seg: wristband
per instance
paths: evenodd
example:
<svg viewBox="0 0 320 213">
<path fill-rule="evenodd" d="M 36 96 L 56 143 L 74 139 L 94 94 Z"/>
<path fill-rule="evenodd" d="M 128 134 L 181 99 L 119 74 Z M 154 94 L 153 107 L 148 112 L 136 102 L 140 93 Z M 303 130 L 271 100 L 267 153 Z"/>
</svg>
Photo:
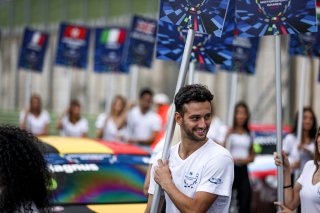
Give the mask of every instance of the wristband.
<svg viewBox="0 0 320 213">
<path fill-rule="evenodd" d="M 292 188 L 294 186 L 291 184 L 283 187 L 284 189 L 288 188 Z"/>
</svg>

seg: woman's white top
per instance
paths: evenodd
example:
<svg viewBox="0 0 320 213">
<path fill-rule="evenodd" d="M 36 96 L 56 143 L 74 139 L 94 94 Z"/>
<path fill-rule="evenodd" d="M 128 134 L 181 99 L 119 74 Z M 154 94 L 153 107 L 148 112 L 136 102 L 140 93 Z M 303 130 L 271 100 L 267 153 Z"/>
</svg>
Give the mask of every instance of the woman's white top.
<svg viewBox="0 0 320 213">
<path fill-rule="evenodd" d="M 85 118 L 81 118 L 80 120 L 75 123 L 71 123 L 68 116 L 64 116 L 62 120 L 62 130 L 61 128 L 60 134 L 61 136 L 74 137 L 82 137 L 83 135 L 84 134 L 88 132 L 88 123 L 86 119 Z"/>
<path fill-rule="evenodd" d="M 227 141 L 227 147 L 231 154 L 234 159 L 244 159 L 250 156 L 250 151 L 253 141 L 251 135 L 250 135 L 246 133 L 240 134 L 236 133 L 232 133 L 228 136 Z"/>
</svg>

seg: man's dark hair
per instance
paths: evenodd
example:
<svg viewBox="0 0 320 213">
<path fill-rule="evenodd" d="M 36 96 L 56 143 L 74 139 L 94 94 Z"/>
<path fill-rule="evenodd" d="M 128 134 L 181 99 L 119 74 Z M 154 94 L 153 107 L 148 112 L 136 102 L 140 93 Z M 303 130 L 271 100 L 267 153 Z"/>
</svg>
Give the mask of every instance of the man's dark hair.
<svg viewBox="0 0 320 213">
<path fill-rule="evenodd" d="M 30 212 L 32 203 L 34 203 L 41 212 L 50 212 L 49 207 L 50 192 L 49 191 L 51 176 L 46 161 L 43 156 L 42 151 L 43 146 L 41 146 L 39 141 L 32 134 L 20 129 L 16 127 L 4 126 L 0 126 L 0 186 L 2 190 L 0 194 L 0 212 L 5 213 L 20 212 L 22 207 L 23 212 Z"/>
<path fill-rule="evenodd" d="M 148 95 L 153 96 L 153 91 L 149 88 L 143 88 L 140 92 L 140 97 L 139 95 L 140 99 L 145 95 Z"/>
<path fill-rule="evenodd" d="M 180 113 L 183 117 L 184 112 L 185 112 L 184 108 L 184 104 L 187 104 L 191 102 L 203 102 L 208 101 L 211 105 L 211 100 L 212 102 L 214 96 L 211 93 L 207 88 L 206 86 L 199 84 L 194 84 L 192 85 L 188 85 L 181 88 L 180 89 L 176 95 L 174 100 L 175 108 L 176 106 L 176 111 Z"/>
</svg>

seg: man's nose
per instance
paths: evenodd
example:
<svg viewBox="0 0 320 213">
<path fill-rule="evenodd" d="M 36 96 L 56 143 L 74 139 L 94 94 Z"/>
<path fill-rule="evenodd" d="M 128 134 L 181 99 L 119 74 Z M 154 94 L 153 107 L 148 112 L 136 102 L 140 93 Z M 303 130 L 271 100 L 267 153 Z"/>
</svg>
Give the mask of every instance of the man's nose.
<svg viewBox="0 0 320 213">
<path fill-rule="evenodd" d="M 199 119 L 199 121 L 198 126 L 201 127 L 205 127 L 206 125 L 205 119 L 203 118 Z"/>
</svg>

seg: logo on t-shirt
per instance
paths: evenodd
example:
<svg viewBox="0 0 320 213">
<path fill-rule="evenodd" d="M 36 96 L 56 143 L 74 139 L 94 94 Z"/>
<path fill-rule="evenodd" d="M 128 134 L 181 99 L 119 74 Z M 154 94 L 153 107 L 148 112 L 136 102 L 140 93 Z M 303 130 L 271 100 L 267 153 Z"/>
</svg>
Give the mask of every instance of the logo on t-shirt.
<svg viewBox="0 0 320 213">
<path fill-rule="evenodd" d="M 194 187 L 197 183 L 199 175 L 198 173 L 194 174 L 193 172 L 190 172 L 186 174 L 184 178 L 184 187 L 187 188 L 194 188 Z"/>
<path fill-rule="evenodd" d="M 210 182 L 217 185 L 220 184 L 224 183 L 223 182 L 222 179 L 218 178 L 215 178 L 213 177 L 209 179 L 209 183 Z"/>
</svg>

